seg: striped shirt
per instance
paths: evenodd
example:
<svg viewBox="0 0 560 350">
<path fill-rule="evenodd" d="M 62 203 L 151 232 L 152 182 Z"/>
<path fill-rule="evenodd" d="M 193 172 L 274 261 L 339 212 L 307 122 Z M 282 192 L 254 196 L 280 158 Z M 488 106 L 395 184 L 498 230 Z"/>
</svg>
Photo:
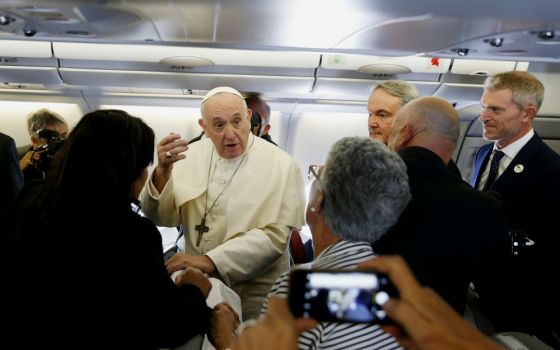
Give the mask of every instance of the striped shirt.
<svg viewBox="0 0 560 350">
<path fill-rule="evenodd" d="M 364 323 L 347 323 L 321 322 L 314 328 L 304 332 L 299 336 L 298 348 L 302 350 L 313 349 L 342 349 L 346 350 L 371 349 L 381 349 L 386 350 L 401 349 L 396 339 L 376 325 Z M 350 270 L 355 269 L 358 263 L 368 260 L 374 256 L 370 242 L 352 242 L 342 240 L 328 247 L 310 264 L 311 268 L 318 269 L 333 269 Z M 288 293 L 289 271 L 280 276 L 272 288 L 268 296 L 272 295 L 287 298 Z M 263 306 L 262 314 L 266 313 L 267 301 Z"/>
</svg>

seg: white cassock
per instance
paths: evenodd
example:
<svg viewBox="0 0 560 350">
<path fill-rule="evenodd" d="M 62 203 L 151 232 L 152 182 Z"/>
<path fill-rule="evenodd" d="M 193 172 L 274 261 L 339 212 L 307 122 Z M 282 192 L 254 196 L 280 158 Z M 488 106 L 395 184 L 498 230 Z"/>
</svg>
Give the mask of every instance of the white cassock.
<svg viewBox="0 0 560 350">
<path fill-rule="evenodd" d="M 304 219 L 305 196 L 301 170 L 292 157 L 276 146 L 250 134 L 246 154 L 233 159 L 225 159 L 218 156 L 210 139 L 206 138 L 192 144 L 186 154 L 187 158 L 174 164 L 173 175 L 159 195 L 150 179 L 142 195 L 142 210 L 156 225 L 173 227 L 182 223 L 185 229 L 186 253 L 194 255 L 207 255 L 214 263 L 222 280 L 241 296 L 244 320 L 259 317 L 262 304 L 272 285 L 280 274 L 289 268 L 287 245 L 292 227 L 300 229 Z M 205 223 L 210 231 L 203 234 L 199 245 L 197 245 L 198 232 L 193 228 L 200 223 L 205 211 L 209 209 L 222 191 L 222 193 L 208 214 Z M 239 164 L 238 172 L 234 173 Z"/>
</svg>

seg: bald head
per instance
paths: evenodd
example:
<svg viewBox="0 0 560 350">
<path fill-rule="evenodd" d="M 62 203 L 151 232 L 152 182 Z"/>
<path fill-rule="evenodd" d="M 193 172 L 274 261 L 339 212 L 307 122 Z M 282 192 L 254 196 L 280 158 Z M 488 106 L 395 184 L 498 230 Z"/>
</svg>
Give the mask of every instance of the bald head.
<svg viewBox="0 0 560 350">
<path fill-rule="evenodd" d="M 439 97 L 431 96 L 416 99 L 403 106 L 398 112 L 393 124 L 389 140 L 389 147 L 396 151 L 408 146 L 417 146 L 426 148 L 438 154 L 447 164 L 455 148 L 459 134 L 459 116 L 457 112 L 449 102 Z"/>
</svg>

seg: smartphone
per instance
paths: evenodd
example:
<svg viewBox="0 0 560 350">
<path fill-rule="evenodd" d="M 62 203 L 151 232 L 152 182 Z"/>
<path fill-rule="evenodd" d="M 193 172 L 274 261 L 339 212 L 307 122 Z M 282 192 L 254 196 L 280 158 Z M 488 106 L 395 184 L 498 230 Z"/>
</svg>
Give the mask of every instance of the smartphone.
<svg viewBox="0 0 560 350">
<path fill-rule="evenodd" d="M 164 262 L 167 262 L 172 256 L 176 254 L 178 250 L 178 246 L 177 245 L 173 245 L 173 246 L 169 248 L 165 251 L 163 252 Z"/>
<path fill-rule="evenodd" d="M 369 271 L 346 271 L 308 270 L 300 269 L 292 271 L 289 284 L 289 303 L 292 313 L 297 317 L 310 317 L 319 321 L 388 324 L 392 323 L 381 306 L 392 297 L 398 297 L 398 291 L 385 274 Z"/>
</svg>

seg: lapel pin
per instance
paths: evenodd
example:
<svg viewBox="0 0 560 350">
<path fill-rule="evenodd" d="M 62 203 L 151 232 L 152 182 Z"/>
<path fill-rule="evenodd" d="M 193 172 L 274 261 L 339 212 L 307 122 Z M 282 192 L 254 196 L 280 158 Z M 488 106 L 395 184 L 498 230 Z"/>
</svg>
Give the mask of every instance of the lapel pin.
<svg viewBox="0 0 560 350">
<path fill-rule="evenodd" d="M 516 173 L 520 174 L 519 173 L 523 172 L 524 168 L 525 167 L 521 164 L 516 164 L 518 165 L 515 165 L 514 169 L 513 169 L 515 173 Z"/>
</svg>

